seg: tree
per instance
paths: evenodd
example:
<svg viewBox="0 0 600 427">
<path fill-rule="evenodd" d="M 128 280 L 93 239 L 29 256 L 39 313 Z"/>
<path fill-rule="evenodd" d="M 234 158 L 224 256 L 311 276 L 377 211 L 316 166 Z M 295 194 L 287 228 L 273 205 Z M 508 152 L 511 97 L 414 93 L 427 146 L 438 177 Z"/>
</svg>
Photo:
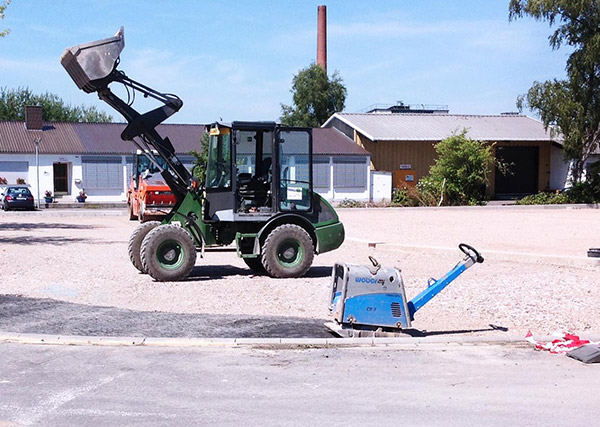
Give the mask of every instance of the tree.
<svg viewBox="0 0 600 427">
<path fill-rule="evenodd" d="M 112 116 L 97 110 L 96 107 L 74 106 L 65 103 L 61 98 L 54 94 L 47 92 L 41 95 L 37 95 L 27 88 L 9 89 L 3 86 L 0 90 L 0 120 L 14 120 L 23 121 L 25 118 L 25 106 L 32 105 L 38 105 L 42 106 L 44 120 L 52 122 L 108 122 L 112 121 Z"/>
<path fill-rule="evenodd" d="M 435 147 L 438 157 L 430 169 L 429 175 L 421 179 L 418 184 L 424 200 L 428 200 L 430 205 L 439 199 L 445 204 L 452 205 L 477 204 L 485 198 L 485 186 L 489 184 L 488 178 L 495 162 L 492 152 L 492 146 L 466 137 L 467 131 L 463 130 L 460 134 L 453 135 L 439 142 Z"/>
<path fill-rule="evenodd" d="M 563 43 L 574 48 L 566 63 L 567 76 L 565 80 L 554 80 L 543 82 L 534 82 L 527 94 L 518 98 L 517 105 L 520 109 L 525 105 L 538 112 L 546 128 L 555 126 L 563 136 L 563 144 L 566 160 L 573 160 L 573 183 L 581 181 L 584 166 L 590 155 L 599 146 L 600 138 L 600 31 L 600 2 L 596 0 L 511 0 L 509 8 L 509 16 L 511 20 L 528 15 L 538 20 L 549 22 L 550 26 L 559 25 L 549 38 L 549 43 L 552 49 L 558 49 Z"/>
<path fill-rule="evenodd" d="M 291 126 L 320 127 L 332 114 L 344 110 L 346 95 L 346 90 L 342 79 L 337 71 L 329 78 L 323 68 L 314 63 L 307 68 L 300 70 L 292 80 L 293 106 L 281 104 L 282 112 L 281 120 L 282 124 Z"/>
<path fill-rule="evenodd" d="M 4 0 L 0 5 L 0 20 L 3 20 L 5 17 L 4 11 L 10 3 L 10 0 Z M 0 30 L 0 37 L 4 37 L 9 34 L 10 30 L 8 29 L 4 29 L 6 30 Z"/>
</svg>

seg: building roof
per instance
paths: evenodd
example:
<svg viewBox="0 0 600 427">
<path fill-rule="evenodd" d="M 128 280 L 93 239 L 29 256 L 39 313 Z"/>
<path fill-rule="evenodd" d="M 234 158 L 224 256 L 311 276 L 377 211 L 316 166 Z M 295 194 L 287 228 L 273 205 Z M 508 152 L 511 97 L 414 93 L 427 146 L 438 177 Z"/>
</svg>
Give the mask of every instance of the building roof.
<svg viewBox="0 0 600 427">
<path fill-rule="evenodd" d="M 28 131 L 23 121 L 0 121 L 0 153 L 11 153 L 18 154 L 35 152 L 35 139 L 40 137 L 39 154 L 130 154 L 135 150 L 135 146 L 129 142 L 121 140 L 120 135 L 127 125 L 120 123 L 45 123 L 42 131 Z M 370 155 L 367 151 L 356 145 L 354 141 L 335 129 L 322 129 L 318 128 L 313 130 L 313 152 L 317 155 Z M 161 124 L 156 128 L 159 134 L 170 139 L 177 153 L 186 153 L 200 148 L 200 141 L 205 130 L 205 125 L 173 124 Z"/>
<path fill-rule="evenodd" d="M 332 128 L 315 128 L 313 131 L 313 155 L 355 155 L 370 156 L 370 152 L 359 146 L 351 139 L 336 129 Z"/>
<path fill-rule="evenodd" d="M 120 123 L 45 123 L 42 131 L 30 131 L 25 128 L 24 121 L 0 121 L 0 153 L 35 153 L 35 138 L 41 138 L 39 149 L 40 154 L 130 154 L 135 150 L 135 146 L 129 142 L 121 140 L 120 135 L 127 125 Z M 156 129 L 161 136 L 169 138 L 178 153 L 186 153 L 200 147 L 200 140 L 205 129 L 205 125 L 160 124 Z"/>
<path fill-rule="evenodd" d="M 464 128 L 468 131 L 467 135 L 471 138 L 482 141 L 557 141 L 558 139 L 545 130 L 542 122 L 526 116 L 517 114 L 501 115 L 465 115 L 443 114 L 415 114 L 411 113 L 395 114 L 361 114 L 335 113 L 322 127 L 331 127 L 336 119 L 351 127 L 372 141 L 440 141 L 455 133 L 460 133 Z"/>
</svg>

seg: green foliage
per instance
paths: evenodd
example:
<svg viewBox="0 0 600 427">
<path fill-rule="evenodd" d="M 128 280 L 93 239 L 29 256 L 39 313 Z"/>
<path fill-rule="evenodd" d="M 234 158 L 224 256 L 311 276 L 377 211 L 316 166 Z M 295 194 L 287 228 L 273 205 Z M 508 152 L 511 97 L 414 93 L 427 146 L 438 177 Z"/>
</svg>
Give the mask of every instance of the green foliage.
<svg viewBox="0 0 600 427">
<path fill-rule="evenodd" d="M 392 195 L 391 206 L 402 207 L 431 206 L 437 205 L 437 201 L 427 195 L 424 195 L 418 187 L 406 186 L 408 187 L 394 188 Z"/>
<path fill-rule="evenodd" d="M 54 122 L 108 122 L 112 121 L 112 117 L 106 113 L 98 111 L 95 107 L 76 106 L 74 107 L 64 102 L 61 98 L 54 94 L 47 92 L 40 95 L 37 95 L 27 88 L 9 89 L 3 86 L 0 90 L 0 120 L 12 120 L 21 121 L 25 120 L 25 106 L 32 105 L 40 105 L 43 109 L 43 117 L 45 121 Z"/>
<path fill-rule="evenodd" d="M 600 203 L 600 184 L 586 181 L 584 182 L 580 182 L 575 184 L 570 188 L 566 192 L 569 199 L 570 203 Z"/>
<path fill-rule="evenodd" d="M 409 193 L 409 189 L 405 187 L 397 188 L 393 190 L 391 202 L 392 206 L 413 206 L 413 200 Z"/>
<path fill-rule="evenodd" d="M 330 79 L 324 70 L 314 63 L 307 68 L 300 70 L 293 79 L 291 92 L 293 93 L 293 106 L 281 104 L 282 112 L 281 120 L 282 124 L 290 126 L 320 127 L 332 114 L 344 110 L 346 95 L 346 89 L 337 70 Z"/>
<path fill-rule="evenodd" d="M 208 150 L 209 138 L 208 133 L 204 133 L 201 140 L 200 151 L 193 150 L 188 154 L 194 156 L 193 166 L 191 170 L 193 176 L 197 178 L 202 185 L 204 185 L 206 177 L 206 171 L 208 156 Z"/>
<path fill-rule="evenodd" d="M 351 199 L 344 198 L 338 205 L 338 207 L 345 208 L 362 208 L 366 206 L 367 205 L 363 202 L 358 201 Z"/>
<path fill-rule="evenodd" d="M 600 161 L 589 165 L 586 176 L 586 181 L 576 183 L 568 189 L 562 192 L 553 192 L 555 193 L 544 192 L 529 196 L 515 202 L 520 205 L 541 204 L 588 203 L 600 203 Z"/>
<path fill-rule="evenodd" d="M 3 20 L 5 17 L 4 11 L 10 3 L 11 0 L 4 0 L 0 5 L 0 20 Z M 8 29 L 4 29 L 6 30 L 0 30 L 0 37 L 4 37 L 9 34 L 10 30 Z"/>
<path fill-rule="evenodd" d="M 554 50 L 565 44 L 573 48 L 566 65 L 567 79 L 542 82 L 535 82 L 526 95 L 519 97 L 517 104 L 520 109 L 525 105 L 538 112 L 546 128 L 556 125 L 564 140 L 565 158 L 574 161 L 573 180 L 576 184 L 581 179 L 585 162 L 593 151 L 599 146 L 600 138 L 600 30 L 600 2 L 596 0 L 511 0 L 509 8 L 510 20 L 530 15 L 537 20 L 548 21 L 550 25 L 559 24 L 549 39 L 550 45 Z"/>
<path fill-rule="evenodd" d="M 598 161 L 588 166 L 586 177 L 586 181 L 582 182 L 576 183 L 570 188 L 567 191 L 568 196 L 572 203 L 596 203 L 600 202 L 600 161 Z"/>
<path fill-rule="evenodd" d="M 423 205 L 436 205 L 440 203 L 446 205 L 469 205 L 480 204 L 485 198 L 485 187 L 489 184 L 488 179 L 494 164 L 494 159 L 491 146 L 467 137 L 464 129 L 462 133 L 453 135 L 443 140 L 435 146 L 438 157 L 431 168 L 428 176 L 422 178 L 417 185 L 419 192 L 418 197 Z"/>
<path fill-rule="evenodd" d="M 570 203 L 569 198 L 566 193 L 562 192 L 541 192 L 536 194 L 535 194 L 524 197 L 521 199 L 514 202 L 518 205 L 534 205 L 557 204 L 565 204 Z"/>
</svg>

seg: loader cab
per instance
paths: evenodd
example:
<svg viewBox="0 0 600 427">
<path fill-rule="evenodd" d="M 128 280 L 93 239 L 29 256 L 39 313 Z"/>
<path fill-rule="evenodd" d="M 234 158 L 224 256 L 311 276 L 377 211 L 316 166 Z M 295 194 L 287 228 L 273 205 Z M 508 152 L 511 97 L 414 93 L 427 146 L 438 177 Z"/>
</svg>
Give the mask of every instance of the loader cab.
<svg viewBox="0 0 600 427">
<path fill-rule="evenodd" d="M 306 213 L 312 211 L 312 134 L 310 128 L 292 128 L 282 127 L 273 122 L 234 122 L 230 124 L 218 123 L 211 125 L 206 176 L 206 203 L 204 217 L 207 221 L 261 220 L 282 212 Z"/>
</svg>

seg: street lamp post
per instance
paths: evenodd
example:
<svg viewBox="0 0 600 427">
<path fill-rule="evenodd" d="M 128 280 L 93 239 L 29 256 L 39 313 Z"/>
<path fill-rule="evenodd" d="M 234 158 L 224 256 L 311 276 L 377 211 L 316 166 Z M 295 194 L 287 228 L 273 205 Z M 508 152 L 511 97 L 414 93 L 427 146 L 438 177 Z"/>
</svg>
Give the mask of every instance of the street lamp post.
<svg viewBox="0 0 600 427">
<path fill-rule="evenodd" d="M 36 167 L 37 183 L 36 188 L 37 186 L 37 209 L 40 209 L 40 191 L 39 170 L 39 144 L 41 140 L 42 139 L 38 137 L 34 139 L 34 141 L 36 149 L 35 151 L 36 155 Z"/>
</svg>

